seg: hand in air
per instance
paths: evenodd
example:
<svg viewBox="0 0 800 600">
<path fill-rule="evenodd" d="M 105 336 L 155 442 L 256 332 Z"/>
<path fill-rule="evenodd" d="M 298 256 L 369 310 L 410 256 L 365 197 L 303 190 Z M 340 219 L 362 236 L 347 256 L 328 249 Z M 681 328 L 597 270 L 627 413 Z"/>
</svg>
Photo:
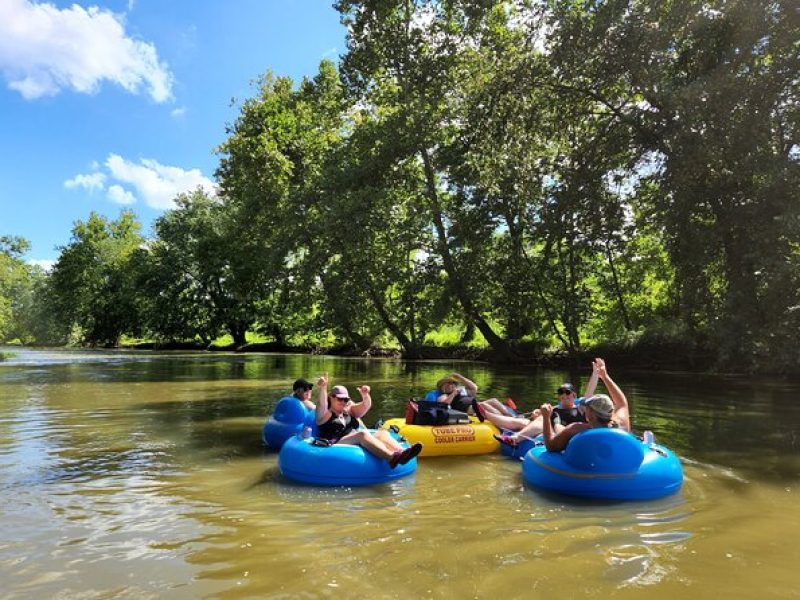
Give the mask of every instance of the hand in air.
<svg viewBox="0 0 800 600">
<path fill-rule="evenodd" d="M 607 371 L 605 363 L 602 358 L 596 358 L 593 364 L 593 370 L 596 370 L 598 374 L 601 378 L 607 376 Z"/>
<path fill-rule="evenodd" d="M 362 397 L 369 395 L 371 387 L 367 385 L 363 385 L 357 388 Z"/>
<path fill-rule="evenodd" d="M 540 408 L 541 414 L 544 419 L 550 419 L 551 416 L 553 411 L 553 406 L 548 403 L 544 403 Z"/>
<path fill-rule="evenodd" d="M 320 376 L 317 382 L 318 387 L 327 388 L 329 378 L 327 373 L 323 374 L 325 375 Z"/>
</svg>

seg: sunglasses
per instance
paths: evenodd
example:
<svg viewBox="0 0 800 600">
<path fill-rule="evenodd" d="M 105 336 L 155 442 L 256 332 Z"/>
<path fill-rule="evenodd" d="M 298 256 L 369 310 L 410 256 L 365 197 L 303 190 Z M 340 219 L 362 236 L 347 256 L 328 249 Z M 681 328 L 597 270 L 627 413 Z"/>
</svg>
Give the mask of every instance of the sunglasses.
<svg viewBox="0 0 800 600">
<path fill-rule="evenodd" d="M 335 399 L 343 402 L 347 402 L 351 400 L 350 399 L 349 397 L 343 397 L 345 398 L 334 396 L 332 397 Z"/>
<path fill-rule="evenodd" d="M 557 390 L 557 394 L 560 395 L 565 394 L 569 394 L 573 392 L 573 390 L 569 390 L 564 388 L 560 388 Z"/>
</svg>

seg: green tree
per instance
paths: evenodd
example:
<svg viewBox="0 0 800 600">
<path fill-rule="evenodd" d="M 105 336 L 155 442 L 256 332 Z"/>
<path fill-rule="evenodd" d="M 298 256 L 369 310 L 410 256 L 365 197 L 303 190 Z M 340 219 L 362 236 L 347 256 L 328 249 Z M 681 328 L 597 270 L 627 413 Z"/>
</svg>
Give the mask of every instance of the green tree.
<svg viewBox="0 0 800 600">
<path fill-rule="evenodd" d="M 137 311 L 136 272 L 130 268 L 130 259 L 144 243 L 139 224 L 132 212 L 124 210 L 116 220 L 109 220 L 95 213 L 91 214 L 86 222 L 78 221 L 74 226 L 70 243 L 63 248 L 52 272 L 50 289 L 59 320 L 74 329 L 80 342 L 116 346 L 122 333 L 137 333 L 140 321 Z"/>
<path fill-rule="evenodd" d="M 31 286 L 31 270 L 22 258 L 30 247 L 29 241 L 15 236 L 0 236 L 0 340 L 4 340 L 19 337 L 19 329 L 17 324 L 23 299 L 28 293 Z"/>
<path fill-rule="evenodd" d="M 252 267 L 251 279 L 257 279 L 260 300 L 257 307 L 257 317 L 260 329 L 283 340 L 285 326 L 292 321 L 289 311 L 309 314 L 311 310 L 311 287 L 317 283 L 305 276 L 302 267 L 306 253 L 318 233 L 314 226 L 320 212 L 318 185 L 326 154 L 341 136 L 343 98 L 336 69 L 330 61 L 322 61 L 318 75 L 312 80 L 304 80 L 296 91 L 290 78 L 276 78 L 269 74 L 262 78 L 258 95 L 243 102 L 238 118 L 228 131 L 229 137 L 220 147 L 221 161 L 217 172 L 223 202 L 235 228 L 231 233 L 235 242 L 232 258 L 237 257 L 238 270 Z"/>
<path fill-rule="evenodd" d="M 258 303 L 262 297 L 264 289 L 260 282 L 261 275 L 256 242 L 239 232 L 248 226 L 236 220 L 229 206 L 200 189 L 180 195 L 175 199 L 176 208 L 165 213 L 155 223 L 156 238 L 152 242 L 142 270 L 141 284 L 147 292 L 146 311 L 148 327 L 157 337 L 173 341 L 199 338 L 207 344 L 224 329 L 231 335 L 237 348 L 247 343 L 245 335 L 256 319 Z"/>
<path fill-rule="evenodd" d="M 30 285 L 25 287 L 24 291 L 20 298 L 19 307 L 15 317 L 15 327 L 10 336 L 18 339 L 27 344 L 58 346 L 65 344 L 68 340 L 70 329 L 69 324 L 63 322 L 59 319 L 54 294 L 51 290 L 52 278 L 40 267 L 30 267 Z"/>
<path fill-rule="evenodd" d="M 566 106 L 582 101 L 594 103 L 608 138 L 636 150 L 627 164 L 619 165 L 633 177 L 649 179 L 658 189 L 629 197 L 630 212 L 655 221 L 649 232 L 663 240 L 675 272 L 677 318 L 691 331 L 694 338 L 713 346 L 724 363 L 753 366 L 774 336 L 778 322 L 785 323 L 791 306 L 796 305 L 797 288 L 787 289 L 785 281 L 792 281 L 793 224 L 796 220 L 798 93 L 798 58 L 795 46 L 800 18 L 789 2 L 757 1 L 660 3 L 653 1 L 578 2 L 555 0 L 548 3 L 547 46 L 550 65 L 561 77 L 552 89 Z"/>
<path fill-rule="evenodd" d="M 476 41 L 483 15 L 496 3 L 405 1 L 380 2 L 372 0 L 358 1 L 343 0 L 335 4 L 349 30 L 348 53 L 343 57 L 342 69 L 350 90 L 363 104 L 381 109 L 382 138 L 397 163 L 416 160 L 423 172 L 419 193 L 425 204 L 430 224 L 435 234 L 435 250 L 447 275 L 450 292 L 458 301 L 467 320 L 474 325 L 498 354 L 507 357 L 512 354 L 511 348 L 490 322 L 491 305 L 489 295 L 481 295 L 481 273 L 487 265 L 480 252 L 469 252 L 472 239 L 484 240 L 493 229 L 493 224 L 484 222 L 470 230 L 474 235 L 468 240 L 459 238 L 459 225 L 464 223 L 464 212 L 459 205 L 460 196 L 449 189 L 446 153 L 458 131 L 458 114 L 451 103 L 458 91 L 460 78 L 465 70 L 465 54 L 460 51 Z"/>
<path fill-rule="evenodd" d="M 420 357 L 426 336 L 434 326 L 437 314 L 441 312 L 441 297 L 447 294 L 446 282 L 442 281 L 441 266 L 435 256 L 426 208 L 419 191 L 422 172 L 414 161 L 396 163 L 391 153 L 385 152 L 380 123 L 367 109 L 353 112 L 351 132 L 346 141 L 330 154 L 323 176 L 321 191 L 324 208 L 321 212 L 323 226 L 308 258 L 327 283 L 335 271 L 338 288 L 346 290 L 346 294 L 327 294 L 322 306 L 329 323 L 336 331 L 344 313 L 351 316 L 359 314 L 369 338 L 385 330 L 393 336 L 407 357 Z"/>
</svg>

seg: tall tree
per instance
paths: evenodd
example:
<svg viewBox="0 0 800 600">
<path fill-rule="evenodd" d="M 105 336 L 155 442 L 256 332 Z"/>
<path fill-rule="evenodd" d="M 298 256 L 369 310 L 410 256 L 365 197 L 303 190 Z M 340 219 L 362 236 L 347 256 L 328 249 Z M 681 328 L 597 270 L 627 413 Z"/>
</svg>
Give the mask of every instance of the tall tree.
<svg viewBox="0 0 800 600">
<path fill-rule="evenodd" d="M 11 337 L 19 337 L 19 330 L 16 324 L 19 318 L 22 304 L 31 287 L 31 271 L 22 258 L 30 246 L 29 242 L 22 238 L 14 236 L 0 236 L 0 340 L 12 339 Z"/>
<path fill-rule="evenodd" d="M 449 174 L 443 161 L 443 151 L 452 141 L 458 122 L 449 100 L 463 70 L 463 48 L 468 46 L 475 32 L 473 26 L 494 3 L 412 1 L 342 0 L 335 5 L 349 29 L 347 54 L 343 57 L 342 69 L 351 91 L 369 106 L 380 106 L 384 111 L 382 139 L 391 144 L 397 162 L 413 158 L 419 162 L 423 176 L 420 194 L 425 201 L 430 221 L 436 236 L 436 249 L 448 278 L 451 293 L 461 305 L 464 313 L 499 355 L 509 358 L 513 353 L 505 339 L 494 330 L 489 317 L 491 305 L 474 292 L 480 288 L 468 280 L 479 276 L 468 252 L 459 252 L 459 245 L 454 236 L 458 213 L 453 208 L 459 197 L 451 193 L 447 184 Z M 487 229 L 481 228 L 477 235 L 483 235 Z"/>
<path fill-rule="evenodd" d="M 435 257 L 432 246 L 433 241 L 424 204 L 418 192 L 421 172 L 415 160 L 397 162 L 380 136 L 382 129 L 379 122 L 368 110 L 358 110 L 353 114 L 351 131 L 346 142 L 331 154 L 326 166 L 322 195 L 325 208 L 321 214 L 325 227 L 313 246 L 310 259 L 319 261 L 319 271 L 326 275 L 329 268 L 335 269 L 341 282 L 346 283 L 347 293 L 343 298 L 336 294 L 325 299 L 323 307 L 347 310 L 342 304 L 349 305 L 350 314 L 361 313 L 393 336 L 407 357 L 420 357 L 426 335 L 434 328 L 435 316 L 441 312 L 441 298 L 449 293 L 440 275 L 441 266 Z"/>
<path fill-rule="evenodd" d="M 61 253 L 53 269 L 51 291 L 54 295 L 54 302 L 61 321 L 69 324 L 81 341 L 92 344 L 117 345 L 122 334 L 128 332 L 137 332 L 140 321 L 136 306 L 135 272 L 130 268 L 131 257 L 145 243 L 140 233 L 140 225 L 132 212 L 126 210 L 115 220 L 109 220 L 95 213 L 91 214 L 86 222 L 78 221 L 74 226 L 70 243 L 61 249 Z"/>
<path fill-rule="evenodd" d="M 220 147 L 221 160 L 218 172 L 222 199 L 236 226 L 235 237 L 242 246 L 240 267 L 250 264 L 258 275 L 262 300 L 258 317 L 263 330 L 282 336 L 280 323 L 288 318 L 283 307 L 290 303 L 298 311 L 298 300 L 304 312 L 310 312 L 310 297 L 303 287 L 313 285 L 297 271 L 304 255 L 317 234 L 313 224 L 320 212 L 318 186 L 326 154 L 341 136 L 343 99 L 337 71 L 331 61 L 322 61 L 318 75 L 312 80 L 304 80 L 297 91 L 290 79 L 268 74 L 262 79 L 258 95 L 245 101 L 236 122 L 229 128 L 229 137 Z"/>
</svg>

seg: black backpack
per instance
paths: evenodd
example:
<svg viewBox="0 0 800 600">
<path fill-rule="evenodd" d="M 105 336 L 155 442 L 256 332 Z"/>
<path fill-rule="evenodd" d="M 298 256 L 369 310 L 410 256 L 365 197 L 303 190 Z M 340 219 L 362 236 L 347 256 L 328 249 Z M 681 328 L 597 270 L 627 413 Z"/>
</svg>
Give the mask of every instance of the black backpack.
<svg viewBox="0 0 800 600">
<path fill-rule="evenodd" d="M 470 421 L 468 414 L 463 412 L 450 409 L 446 404 L 433 401 L 421 400 L 417 402 L 418 410 L 415 415 L 414 424 L 432 426 L 456 424 L 468 424 Z"/>
</svg>

